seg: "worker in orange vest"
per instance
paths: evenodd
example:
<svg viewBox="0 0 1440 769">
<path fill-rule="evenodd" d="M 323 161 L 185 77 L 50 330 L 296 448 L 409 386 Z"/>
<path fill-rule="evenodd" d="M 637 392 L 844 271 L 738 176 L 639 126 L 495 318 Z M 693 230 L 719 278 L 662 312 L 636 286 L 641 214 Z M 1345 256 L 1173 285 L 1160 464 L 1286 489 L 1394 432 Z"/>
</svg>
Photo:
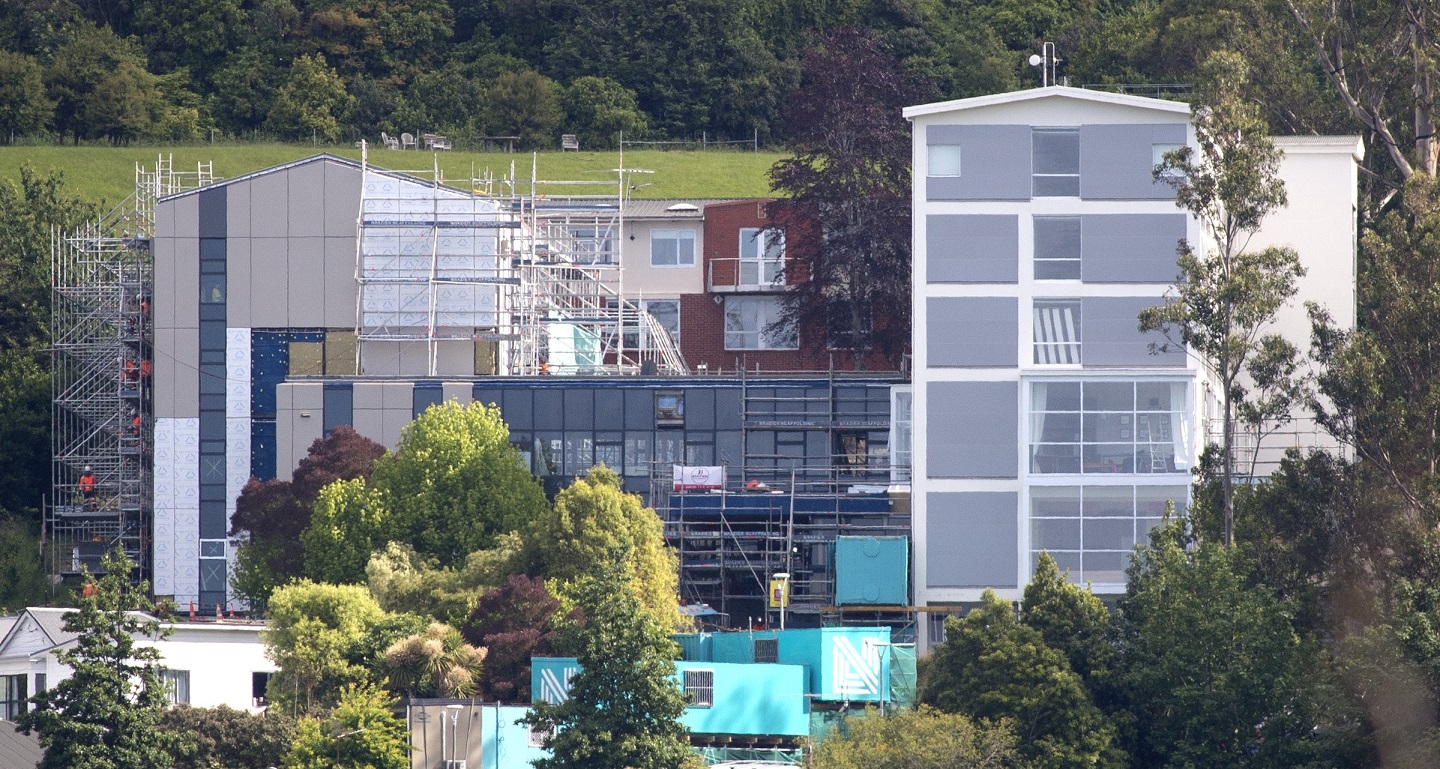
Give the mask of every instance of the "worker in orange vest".
<svg viewBox="0 0 1440 769">
<path fill-rule="evenodd" d="M 87 465 L 78 482 L 78 487 L 80 491 L 86 508 L 90 510 L 95 510 L 97 498 L 96 487 L 96 477 L 93 472 L 91 467 Z"/>
</svg>

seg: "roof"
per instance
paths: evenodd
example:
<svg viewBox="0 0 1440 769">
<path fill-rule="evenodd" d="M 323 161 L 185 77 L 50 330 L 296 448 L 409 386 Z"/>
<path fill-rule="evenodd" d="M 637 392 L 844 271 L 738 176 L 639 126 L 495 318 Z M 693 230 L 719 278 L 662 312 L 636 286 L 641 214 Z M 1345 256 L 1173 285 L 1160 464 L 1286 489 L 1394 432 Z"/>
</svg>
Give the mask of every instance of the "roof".
<svg viewBox="0 0 1440 769">
<path fill-rule="evenodd" d="M 70 608 L 33 607 L 25 609 L 25 613 L 30 614 L 49 640 L 51 645 L 59 645 L 77 638 L 78 634 L 64 630 L 64 615 L 76 609 Z"/>
<path fill-rule="evenodd" d="M 1046 87 L 912 106 L 904 109 L 903 114 L 907 119 L 982 107 L 1045 99 L 1060 98 L 1140 108 L 1189 115 L 1191 106 L 1187 103 L 1110 92 L 1054 85 Z"/>
<path fill-rule="evenodd" d="M 247 182 L 256 178 L 317 162 L 330 162 L 358 170 L 364 169 L 400 180 L 432 187 L 435 181 L 400 172 L 392 171 L 373 165 L 363 165 L 357 161 L 328 153 L 321 153 L 316 155 L 256 171 L 233 178 L 221 180 L 214 183 L 159 198 L 160 201 L 168 201 L 243 182 Z M 474 196 L 473 192 L 441 183 L 441 188 L 468 196 Z"/>
<path fill-rule="evenodd" d="M 705 206 L 713 204 L 730 202 L 734 199 L 706 199 L 702 198 L 680 199 L 632 199 L 626 202 L 623 215 L 628 219 L 682 219 L 687 218 L 702 219 Z"/>
<path fill-rule="evenodd" d="M 1274 144 L 1288 154 L 1314 154 L 1349 153 L 1357 162 L 1364 159 L 1364 145 L 1361 137 L 1354 135 L 1324 136 L 1307 136 L 1278 136 L 1272 137 Z"/>
<path fill-rule="evenodd" d="M 11 728 L 9 724 L 0 724 L 0 766 L 17 768 L 37 766 L 43 757 L 43 751 L 40 745 L 38 733 L 28 735 Z"/>
</svg>

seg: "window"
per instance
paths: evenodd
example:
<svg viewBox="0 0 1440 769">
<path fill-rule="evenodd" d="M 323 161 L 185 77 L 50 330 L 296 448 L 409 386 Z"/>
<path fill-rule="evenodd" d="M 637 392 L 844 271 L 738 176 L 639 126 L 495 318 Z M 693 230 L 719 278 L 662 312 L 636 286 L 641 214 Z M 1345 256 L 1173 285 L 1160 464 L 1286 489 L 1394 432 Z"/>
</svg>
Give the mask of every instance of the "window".
<svg viewBox="0 0 1440 769">
<path fill-rule="evenodd" d="M 267 697 L 268 686 L 272 673 L 263 671 L 252 672 L 252 707 L 264 707 L 268 704 Z"/>
<path fill-rule="evenodd" d="M 680 303 L 678 299 L 640 300 L 640 309 L 652 316 L 661 328 L 669 334 L 677 348 L 680 341 Z M 657 348 L 656 340 L 652 340 L 649 328 L 642 324 L 637 331 L 627 331 L 624 337 L 624 344 L 627 349 L 649 350 Z"/>
<path fill-rule="evenodd" d="M 1081 306 L 1079 300 L 1036 300 L 1033 309 L 1033 329 L 1034 363 L 1045 365 L 1081 364 Z"/>
<path fill-rule="evenodd" d="M 891 451 L 892 463 L 892 481 L 910 481 L 910 468 L 912 460 L 912 393 L 909 389 L 897 389 L 893 391 Z"/>
<path fill-rule="evenodd" d="M 1162 521 L 1167 503 L 1183 510 L 1188 498 L 1188 487 L 1184 485 L 1146 486 L 1126 485 L 1032 486 L 1029 490 L 1030 524 L 1030 548 L 1032 565 L 1041 552 L 1049 552 L 1062 570 L 1069 570 L 1069 579 L 1074 583 L 1123 584 L 1130 551 L 1135 544 L 1145 542 L 1151 529 Z"/>
<path fill-rule="evenodd" d="M 1030 389 L 1029 453 L 1031 474 L 1150 474 L 1183 473 L 1189 471 L 1191 442 L 1187 382 L 1097 380 L 1032 382 Z"/>
<path fill-rule="evenodd" d="M 3 682 L 3 699 L 0 699 L 0 717 L 7 721 L 14 721 L 21 715 L 27 712 L 27 675 L 22 673 L 0 677 Z"/>
<path fill-rule="evenodd" d="M 778 639 L 770 638 L 754 639 L 754 662 L 758 663 L 771 664 L 778 663 Z"/>
<path fill-rule="evenodd" d="M 725 297 L 725 322 L 724 333 L 725 349 L 730 350 L 798 349 L 798 335 L 795 325 L 786 319 L 779 297 Z"/>
<path fill-rule="evenodd" d="M 573 244 L 573 258 L 576 263 L 585 264 L 615 264 L 612 236 L 609 229 L 583 228 L 577 228 L 570 231 Z"/>
<path fill-rule="evenodd" d="M 662 391 L 655 394 L 655 412 L 657 425 L 684 425 L 684 393 Z"/>
<path fill-rule="evenodd" d="M 696 234 L 694 230 L 682 229 L 658 229 L 651 232 L 651 266 L 658 267 L 691 266 L 695 265 L 695 246 Z"/>
<path fill-rule="evenodd" d="M 1156 144 L 1152 146 L 1152 162 L 1154 166 L 1159 167 L 1165 160 L 1165 155 L 1179 149 L 1186 145 L 1178 144 Z M 1161 175 L 1161 179 L 1170 178 L 1180 178 L 1184 175 L 1177 169 L 1171 169 Z"/>
<path fill-rule="evenodd" d="M 538 727 L 534 725 L 529 725 L 527 733 L 527 746 L 533 748 L 544 748 L 549 740 L 553 738 L 555 732 L 553 725 L 546 725 L 542 727 Z"/>
<path fill-rule="evenodd" d="M 1078 197 L 1080 192 L 1079 175 L 1079 157 L 1080 153 L 1079 132 L 1078 128 L 1035 128 L 1032 134 L 1033 192 L 1034 197 Z"/>
<path fill-rule="evenodd" d="M 714 683 L 712 670 L 684 670 L 683 675 L 683 692 L 690 697 L 690 705 L 694 707 L 709 707 L 713 706 Z"/>
<path fill-rule="evenodd" d="M 46 691 L 47 691 L 47 674 L 43 673 L 36 673 L 34 676 L 34 690 L 37 695 Z"/>
<path fill-rule="evenodd" d="M 947 176 L 956 177 L 961 176 L 961 146 L 957 144 L 942 144 L 928 146 L 927 175 L 932 176 Z"/>
<path fill-rule="evenodd" d="M 740 258 L 739 286 L 767 286 L 781 284 L 783 277 L 784 245 L 783 235 L 775 231 L 756 228 L 740 228 Z"/>
<path fill-rule="evenodd" d="M 1082 238 L 1082 227 L 1081 218 L 1077 216 L 1037 216 L 1033 218 L 1034 246 L 1034 278 L 1038 280 L 1077 280 L 1081 278 Z"/>
<path fill-rule="evenodd" d="M 226 281 L 226 275 L 200 275 L 200 302 L 204 304 L 221 304 L 225 303 Z"/>
<path fill-rule="evenodd" d="M 189 671 L 165 669 L 161 671 L 161 679 L 165 687 L 168 702 L 172 705 L 189 704 L 190 700 L 190 675 Z"/>
</svg>

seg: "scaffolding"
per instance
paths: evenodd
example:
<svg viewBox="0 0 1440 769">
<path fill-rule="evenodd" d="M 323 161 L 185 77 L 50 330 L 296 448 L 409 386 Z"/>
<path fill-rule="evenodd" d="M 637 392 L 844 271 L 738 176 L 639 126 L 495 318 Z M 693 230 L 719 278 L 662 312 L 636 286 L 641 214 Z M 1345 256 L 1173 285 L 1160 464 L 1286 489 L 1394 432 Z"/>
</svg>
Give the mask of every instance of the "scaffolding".
<svg viewBox="0 0 1440 769">
<path fill-rule="evenodd" d="M 372 169 L 362 152 L 363 180 L 356 267 L 358 284 L 356 336 L 363 368 L 367 342 L 425 344 L 427 376 L 449 373 L 441 359 L 447 344 L 463 357 L 465 344 L 473 343 L 477 372 L 509 375 L 670 374 L 685 373 L 686 366 L 673 339 L 653 317 L 624 295 L 620 254 L 625 202 L 634 170 L 616 169 L 615 181 L 539 181 L 536 161 L 532 161 L 531 180 L 517 180 L 513 166 L 508 176 L 472 175 L 468 191 L 446 186 L 437 163 L 430 180 Z M 479 371 L 481 361 L 493 361 L 492 370 Z"/>
<path fill-rule="evenodd" d="M 722 487 L 698 492 L 676 491 L 673 465 L 659 463 L 652 469 L 650 501 L 665 521 L 665 535 L 679 556 L 681 598 L 684 603 L 707 605 L 722 615 L 722 624 L 738 627 L 775 623 L 779 613 L 767 601 L 772 576 L 788 573 L 789 604 L 786 612 L 793 626 L 890 625 L 900 639 L 913 637 L 914 616 L 907 606 L 839 606 L 836 601 L 835 546 L 838 537 L 910 537 L 911 527 L 908 469 L 892 467 L 887 446 L 867 445 L 861 437 L 869 430 L 888 428 L 888 415 L 870 413 L 869 389 L 854 381 L 837 382 L 833 373 L 823 385 L 786 387 L 743 380 L 742 464 L 726 467 Z M 787 433 L 798 439 L 790 444 L 821 443 L 831 451 L 800 457 L 755 439 L 760 430 L 770 434 Z"/>
<path fill-rule="evenodd" d="M 152 171 L 136 164 L 134 193 L 104 216 L 71 232 L 52 231 L 52 493 L 44 514 L 46 566 L 51 575 L 72 576 L 85 567 L 98 572 L 101 556 L 118 545 L 137 566 L 140 578 L 149 578 L 148 538 L 152 506 L 152 444 L 150 299 L 152 295 L 152 242 L 156 201 L 161 197 L 215 182 L 211 163 L 199 163 L 193 172 L 176 171 L 171 156 L 161 155 Z"/>
</svg>

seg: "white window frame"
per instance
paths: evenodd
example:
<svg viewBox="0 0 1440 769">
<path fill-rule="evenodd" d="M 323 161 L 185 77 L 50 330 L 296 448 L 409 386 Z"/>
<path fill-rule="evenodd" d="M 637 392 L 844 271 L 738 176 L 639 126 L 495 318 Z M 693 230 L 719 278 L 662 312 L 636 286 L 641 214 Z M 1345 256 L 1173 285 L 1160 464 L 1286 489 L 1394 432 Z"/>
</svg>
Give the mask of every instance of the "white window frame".
<svg viewBox="0 0 1440 769">
<path fill-rule="evenodd" d="M 961 145 L 957 143 L 932 144 L 927 147 L 927 175 L 931 177 L 962 177 L 963 164 L 963 157 Z"/>
<path fill-rule="evenodd" d="M 655 268 L 667 269 L 674 268 L 687 268 L 695 266 L 696 262 L 695 258 L 697 235 L 695 229 L 655 229 L 650 231 L 650 267 Z M 657 261 L 657 243 L 663 241 L 674 241 L 675 258 L 673 262 Z M 681 246 L 688 240 L 688 259 L 682 259 L 683 254 Z"/>
<path fill-rule="evenodd" d="M 714 707 L 714 670 L 693 668 L 682 671 L 682 691 L 690 697 L 689 707 Z M 692 675 L 696 680 L 692 683 Z"/>
<path fill-rule="evenodd" d="M 1054 367 L 1079 367 L 1083 360 L 1082 336 L 1083 332 L 1082 302 L 1077 298 L 1036 298 L 1033 303 L 1032 320 L 1032 363 L 1037 366 Z"/>
<path fill-rule="evenodd" d="M 726 296 L 724 303 L 724 349 L 729 350 L 799 350 L 798 330 L 792 321 L 784 330 L 772 330 L 771 325 L 783 320 L 784 308 L 778 296 Z M 743 317 L 746 313 L 741 309 L 740 313 L 732 313 L 732 308 L 755 308 L 759 311 L 754 314 L 755 327 L 742 326 L 738 328 L 731 322 L 737 320 L 736 314 L 743 315 L 737 319 L 743 323 L 751 318 Z"/>
<path fill-rule="evenodd" d="M 1158 168 L 1164 161 L 1164 155 L 1172 151 L 1177 150 L 1187 145 L 1179 143 L 1158 143 L 1152 145 L 1152 166 Z M 1161 174 L 1160 179 L 1181 179 L 1184 175 L 1177 169 L 1170 169 L 1168 172 Z"/>
<path fill-rule="evenodd" d="M 785 246 L 783 234 L 772 229 L 746 227 L 739 230 L 737 286 L 774 286 L 783 284 Z"/>
<path fill-rule="evenodd" d="M 1077 215 L 1034 215 L 1031 222 L 1032 242 L 1032 273 L 1038 281 L 1081 281 L 1083 276 L 1083 266 L 1084 222 L 1082 217 Z M 1056 222 L 1060 220 L 1075 220 L 1079 226 L 1079 233 L 1075 245 L 1076 257 L 1060 257 L 1042 256 L 1036 230 L 1042 226 L 1041 222 Z M 1037 267 L 1042 264 L 1051 265 L 1074 265 L 1074 276 L 1058 277 L 1039 277 Z"/>
<path fill-rule="evenodd" d="M 1040 198 L 1067 197 L 1078 197 L 1080 193 L 1080 174 L 1079 169 L 1080 155 L 1078 127 L 1057 126 L 1053 127 L 1032 127 L 1032 197 Z M 1077 143 L 1076 168 L 1075 173 L 1063 173 L 1041 172 L 1035 169 L 1035 160 L 1034 145 L 1037 136 L 1041 134 L 1062 134 L 1060 133 L 1075 134 Z M 1043 179 L 1068 179 L 1073 178 L 1075 182 L 1075 194 L 1056 195 L 1052 194 L 1040 194 L 1034 191 L 1035 180 Z"/>
<path fill-rule="evenodd" d="M 160 677 L 164 683 L 167 702 L 172 705 L 189 704 L 191 699 L 190 676 L 190 671 L 186 670 L 167 669 L 160 670 Z"/>
<path fill-rule="evenodd" d="M 891 480 L 897 482 L 910 482 L 913 457 L 913 390 L 908 386 L 894 386 L 891 392 L 891 428 L 889 441 L 891 460 Z"/>
<path fill-rule="evenodd" d="M 1195 383 L 1188 379 L 1165 377 L 1148 378 L 1134 377 L 1115 378 L 1076 376 L 1037 377 L 1023 380 L 1025 404 L 1025 472 L 1027 477 L 1051 479 L 1084 477 L 1087 485 L 1094 479 L 1154 479 L 1187 477 L 1191 470 L 1192 454 L 1197 436 L 1191 405 Z M 1132 401 L 1129 411 L 1122 409 L 1085 407 L 1084 385 L 1129 384 L 1132 388 Z M 1063 410 L 1038 404 L 1035 385 L 1080 384 L 1082 396 L 1078 411 Z M 1037 451 L 1040 446 L 1073 447 L 1078 453 L 1076 470 L 1037 470 Z M 1166 408 L 1148 408 L 1134 401 L 1141 385 L 1184 386 L 1179 401 Z M 1097 447 L 1095 451 L 1129 445 L 1130 470 L 1118 468 L 1106 469 L 1101 463 L 1087 470 L 1085 463 L 1087 447 Z M 1040 414 L 1078 419 L 1079 431 L 1075 440 L 1044 440 L 1044 423 L 1035 421 Z M 1161 469 L 1155 466 L 1157 446 L 1168 446 L 1171 462 Z M 1120 435 L 1107 441 L 1099 433 L 1112 427 Z M 1146 469 L 1140 469 L 1141 451 L 1153 463 Z M 1098 435 L 1086 436 L 1087 418 Z M 1156 415 L 1165 415 L 1165 420 L 1151 421 Z M 1053 457 L 1068 456 L 1052 450 Z"/>
</svg>

